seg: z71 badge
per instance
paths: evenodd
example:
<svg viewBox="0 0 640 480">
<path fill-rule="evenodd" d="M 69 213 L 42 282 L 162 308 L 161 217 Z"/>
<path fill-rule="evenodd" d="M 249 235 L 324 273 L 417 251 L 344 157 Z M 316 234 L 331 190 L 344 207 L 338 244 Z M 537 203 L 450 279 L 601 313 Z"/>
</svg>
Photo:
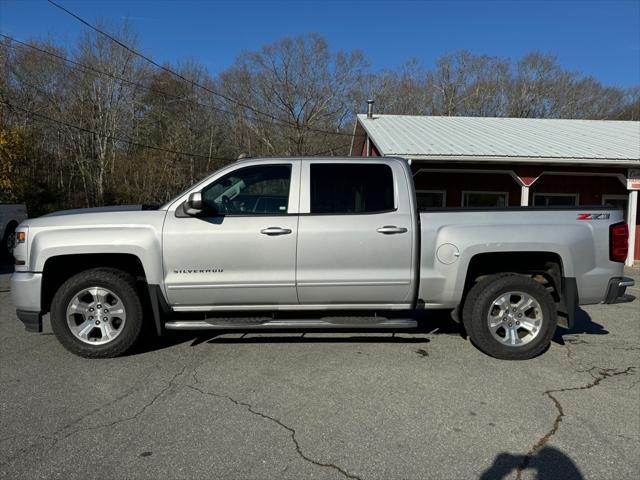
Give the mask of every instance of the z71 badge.
<svg viewBox="0 0 640 480">
<path fill-rule="evenodd" d="M 610 218 L 610 214 L 608 213 L 583 213 L 579 214 L 577 219 L 580 220 L 606 220 Z"/>
</svg>

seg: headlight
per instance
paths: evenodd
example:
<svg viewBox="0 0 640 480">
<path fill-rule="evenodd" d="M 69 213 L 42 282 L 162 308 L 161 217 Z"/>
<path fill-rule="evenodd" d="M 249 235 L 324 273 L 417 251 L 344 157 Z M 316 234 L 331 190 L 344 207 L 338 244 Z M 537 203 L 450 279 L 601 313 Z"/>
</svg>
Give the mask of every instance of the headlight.
<svg viewBox="0 0 640 480">
<path fill-rule="evenodd" d="M 13 248 L 13 254 L 15 261 L 16 270 L 23 270 L 26 266 L 28 260 L 27 241 L 27 237 L 28 227 L 18 227 L 14 235 Z"/>
</svg>

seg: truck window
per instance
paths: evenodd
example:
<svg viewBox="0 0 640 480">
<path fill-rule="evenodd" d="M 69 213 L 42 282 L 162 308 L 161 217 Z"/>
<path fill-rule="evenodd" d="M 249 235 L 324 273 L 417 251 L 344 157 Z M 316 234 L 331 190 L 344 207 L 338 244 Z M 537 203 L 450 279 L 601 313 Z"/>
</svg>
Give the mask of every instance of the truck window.
<svg viewBox="0 0 640 480">
<path fill-rule="evenodd" d="M 508 204 L 508 193 L 504 192 L 491 192 L 469 191 L 464 191 L 462 197 L 462 207 L 506 207 Z"/>
<path fill-rule="evenodd" d="M 242 168 L 234 171 L 215 181 L 206 187 L 202 191 L 206 214 L 213 215 L 269 215 L 286 214 L 288 210 L 289 193 L 291 173 L 291 165 L 264 165 Z"/>
<path fill-rule="evenodd" d="M 310 210 L 312 214 L 354 214 L 384 212 L 394 210 L 394 197 L 393 176 L 391 168 L 387 165 L 363 164 L 343 164 L 311 163 L 310 168 L 311 183 L 310 188 Z"/>
<path fill-rule="evenodd" d="M 442 190 L 417 190 L 416 193 L 418 208 L 438 208 L 446 206 L 446 191 Z"/>
<path fill-rule="evenodd" d="M 534 193 L 534 206 L 577 206 L 579 202 L 579 194 L 556 194 L 538 193 Z"/>
</svg>

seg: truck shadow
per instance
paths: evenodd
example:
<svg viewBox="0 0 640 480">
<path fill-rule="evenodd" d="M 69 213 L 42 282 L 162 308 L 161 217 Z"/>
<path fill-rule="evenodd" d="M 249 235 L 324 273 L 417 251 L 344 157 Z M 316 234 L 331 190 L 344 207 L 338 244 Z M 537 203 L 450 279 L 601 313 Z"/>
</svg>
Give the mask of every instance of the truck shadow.
<svg viewBox="0 0 640 480">
<path fill-rule="evenodd" d="M 205 343 L 212 344 L 272 344 L 305 343 L 315 344 L 330 343 L 374 343 L 425 344 L 431 341 L 427 336 L 451 335 L 466 338 L 464 327 L 452 320 L 448 310 L 433 310 L 431 311 L 417 312 L 412 315 L 418 322 L 418 328 L 397 330 L 381 329 L 316 329 L 302 330 L 298 329 L 258 330 L 236 330 L 167 332 L 164 336 L 144 335 L 145 340 L 131 353 L 138 354 L 167 348 L 188 342 L 192 348 Z M 577 312 L 574 328 L 568 329 L 559 326 L 552 340 L 561 345 L 565 344 L 564 337 L 579 334 L 604 335 L 609 333 L 603 326 L 593 321 L 585 311 L 581 309 Z"/>
<path fill-rule="evenodd" d="M 425 344 L 431 341 L 425 336 L 415 336 L 419 333 L 416 329 L 393 332 L 386 330 L 317 329 L 307 331 L 279 329 L 279 330 L 250 331 L 236 330 L 212 331 L 205 334 L 201 332 L 171 332 L 162 337 L 147 338 L 139 344 L 131 354 L 135 355 L 172 347 L 179 344 L 188 343 L 190 347 L 196 347 L 202 344 L 284 344 L 306 343 L 311 344 L 378 343 Z M 407 336 L 402 334 L 411 334 Z"/>
<path fill-rule="evenodd" d="M 588 313 L 579 307 L 576 313 L 574 325 L 571 329 L 558 326 L 552 341 L 561 345 L 565 345 L 564 336 L 570 336 L 578 334 L 599 335 L 606 335 L 610 332 L 604 328 L 604 326 L 594 321 Z"/>
<path fill-rule="evenodd" d="M 146 340 L 141 343 L 133 353 L 137 354 L 171 347 L 175 345 L 190 342 L 190 347 L 195 347 L 204 343 L 215 344 L 268 344 L 305 343 L 315 344 L 328 343 L 380 343 L 425 344 L 431 341 L 426 335 L 444 335 L 465 336 L 464 329 L 450 318 L 449 311 L 431 311 L 425 314 L 421 313 L 413 316 L 418 322 L 418 328 L 397 330 L 381 329 L 325 329 L 293 330 L 289 329 L 267 330 L 231 330 L 199 332 L 169 332 L 162 337 L 144 336 Z"/>
<path fill-rule="evenodd" d="M 448 335 L 465 336 L 464 329 L 452 320 L 448 310 L 442 311 L 437 310 L 426 313 L 415 313 L 411 316 L 418 321 L 418 328 L 395 330 L 383 329 L 310 329 L 305 331 L 284 329 L 275 331 L 233 331 L 217 332 L 196 338 L 192 341 L 191 346 L 196 346 L 203 343 L 222 344 L 317 343 L 378 343 L 423 344 L 430 342 L 426 335 Z M 228 333 L 242 334 L 240 337 L 229 337 L 224 335 Z"/>
<path fill-rule="evenodd" d="M 292 331 L 281 330 L 276 332 L 235 332 L 241 333 L 241 337 L 224 337 L 222 333 L 213 337 L 201 337 L 194 340 L 190 346 L 196 346 L 203 343 L 222 344 L 260 344 L 267 343 L 271 344 L 294 343 L 401 343 L 407 344 L 418 343 L 424 344 L 430 341 L 427 337 L 406 337 L 398 336 L 404 333 L 415 333 L 414 331 L 406 332 L 383 332 L 372 330 L 365 332 L 361 330 L 351 331 L 343 329 L 337 330 L 330 329 L 322 330 L 317 329 L 312 331 L 302 332 L 298 330 Z M 329 336 L 333 334 L 352 334 L 349 336 Z M 260 333 L 260 336 L 249 336 L 256 333 Z M 314 336 L 307 336 L 314 333 Z M 326 336 L 317 336 L 321 334 Z"/>
</svg>

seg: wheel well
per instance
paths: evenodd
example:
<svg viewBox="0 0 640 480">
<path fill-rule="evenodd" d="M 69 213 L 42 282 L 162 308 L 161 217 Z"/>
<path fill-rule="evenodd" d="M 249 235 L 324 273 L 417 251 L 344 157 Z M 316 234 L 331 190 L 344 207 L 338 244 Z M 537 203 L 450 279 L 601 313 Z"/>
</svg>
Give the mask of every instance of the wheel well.
<svg viewBox="0 0 640 480">
<path fill-rule="evenodd" d="M 41 310 L 43 314 L 49 311 L 52 299 L 56 292 L 63 283 L 74 275 L 88 269 L 102 267 L 114 268 L 128 273 L 135 277 L 138 283 L 145 283 L 145 274 L 143 266 L 139 258 L 131 254 L 75 254 L 51 257 L 45 263 L 43 270 L 43 280 L 41 294 Z M 146 289 L 138 289 L 141 294 L 146 295 Z"/>
<path fill-rule="evenodd" d="M 552 252 L 500 252 L 494 253 L 478 254 L 471 259 L 467 272 L 464 291 L 464 296 L 480 280 L 489 275 L 506 272 L 527 275 L 548 288 L 557 303 L 561 300 L 562 292 L 563 265 L 559 255 Z"/>
</svg>

